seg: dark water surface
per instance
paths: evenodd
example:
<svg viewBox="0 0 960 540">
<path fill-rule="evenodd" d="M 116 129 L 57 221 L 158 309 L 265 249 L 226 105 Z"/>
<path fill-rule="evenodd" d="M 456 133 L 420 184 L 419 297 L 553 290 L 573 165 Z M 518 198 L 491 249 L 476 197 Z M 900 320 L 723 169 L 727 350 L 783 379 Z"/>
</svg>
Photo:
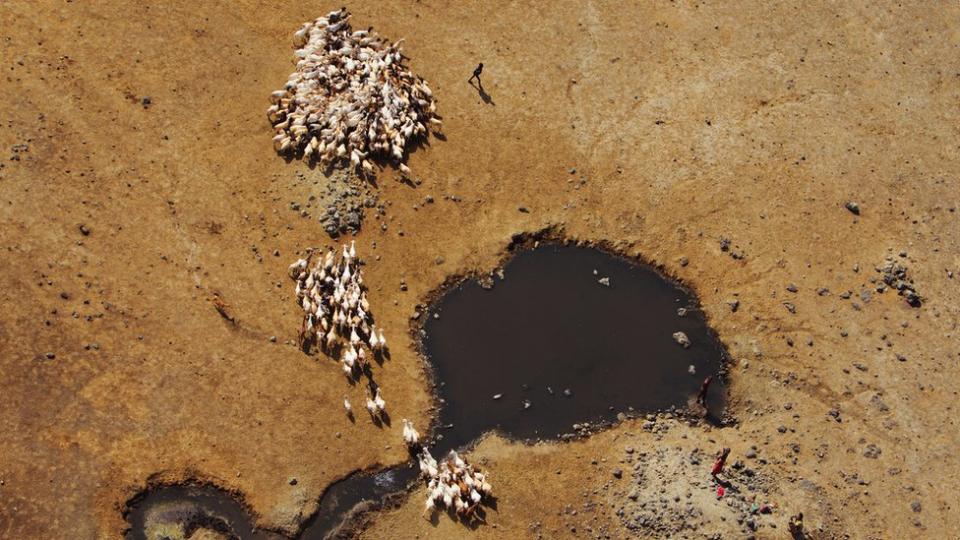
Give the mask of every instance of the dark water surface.
<svg viewBox="0 0 960 540">
<path fill-rule="evenodd" d="M 466 281 L 444 295 L 425 324 L 424 348 L 435 371 L 441 399 L 440 424 L 454 428 L 441 430 L 453 448 L 467 443 L 486 431 L 495 429 L 508 436 L 524 439 L 553 438 L 571 431 L 574 423 L 614 420 L 618 412 L 649 412 L 687 406 L 707 375 L 717 375 L 724 357 L 723 347 L 707 328 L 706 322 L 692 295 L 652 269 L 592 248 L 549 245 L 517 254 L 504 268 L 504 278 L 488 291 L 475 281 Z M 722 409 L 725 391 L 717 378 L 708 392 L 708 407 L 716 414 Z M 691 346 L 684 350 L 671 336 L 680 330 L 690 338 Z M 677 308 L 687 308 L 687 315 L 678 317 Z M 609 287 L 597 282 L 609 277 Z M 687 372 L 692 364 L 696 375 Z"/>
<path fill-rule="evenodd" d="M 423 346 L 435 372 L 440 401 L 439 424 L 431 449 L 438 460 L 450 449 L 461 448 L 491 429 L 517 439 L 548 439 L 572 432 L 574 423 L 614 421 L 618 412 L 648 413 L 689 405 L 705 376 L 718 374 L 725 356 L 723 347 L 711 332 L 693 296 L 652 269 L 592 248 L 558 245 L 547 245 L 518 253 L 504 266 L 504 278 L 488 291 L 475 281 L 465 281 L 446 292 L 430 310 L 424 326 Z M 142 540 L 146 514 L 153 513 L 164 521 L 197 523 L 228 530 L 240 539 L 275 540 L 279 535 L 251 529 L 251 521 L 243 506 L 228 493 L 211 487 L 171 486 L 152 489 L 131 505 L 127 519 L 132 529 L 127 538 Z M 411 486 L 419 472 L 412 462 L 371 474 L 357 473 L 331 486 L 320 500 L 318 513 L 306 523 L 301 539 L 321 540 L 340 525 L 354 507 L 365 501 L 376 503 Z M 710 387 L 708 406 L 712 419 L 718 417 L 724 405 L 725 388 L 719 376 Z M 684 331 L 692 343 L 686 350 L 673 341 L 673 332 Z M 678 316 L 677 308 L 687 308 L 686 316 Z M 597 282 L 609 277 L 609 287 Z"/>
</svg>

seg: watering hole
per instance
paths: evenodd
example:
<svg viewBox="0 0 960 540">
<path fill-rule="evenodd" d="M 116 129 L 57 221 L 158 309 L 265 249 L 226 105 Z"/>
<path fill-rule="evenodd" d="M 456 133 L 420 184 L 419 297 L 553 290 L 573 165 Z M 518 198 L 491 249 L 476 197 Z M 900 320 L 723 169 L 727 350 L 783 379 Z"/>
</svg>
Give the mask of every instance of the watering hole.
<svg viewBox="0 0 960 540">
<path fill-rule="evenodd" d="M 574 431 L 573 424 L 603 424 L 615 421 L 618 415 L 690 408 L 705 377 L 720 374 L 725 354 L 692 294 L 652 268 L 596 249 L 556 243 L 518 251 L 503 267 L 503 278 L 487 289 L 475 280 L 464 280 L 445 291 L 432 306 L 421 330 L 421 346 L 433 369 L 440 411 L 430 446 L 439 459 L 447 450 L 464 447 L 491 429 L 513 439 L 553 439 Z M 254 529 L 246 510 L 228 493 L 212 487 L 168 486 L 149 490 L 128 504 L 129 540 L 145 539 L 148 523 L 167 522 L 209 527 L 243 539 L 272 540 L 281 536 Z M 365 501 L 376 504 L 386 496 L 406 490 L 417 478 L 416 466 L 411 462 L 371 474 L 356 473 L 330 486 L 321 499 L 317 513 L 306 523 L 300 539 L 323 539 L 338 528 L 354 507 Z M 715 421 L 721 414 L 726 396 L 721 376 L 710 385 L 703 414 Z M 674 340 L 675 332 L 683 332 L 691 342 L 685 349 Z"/>
</svg>

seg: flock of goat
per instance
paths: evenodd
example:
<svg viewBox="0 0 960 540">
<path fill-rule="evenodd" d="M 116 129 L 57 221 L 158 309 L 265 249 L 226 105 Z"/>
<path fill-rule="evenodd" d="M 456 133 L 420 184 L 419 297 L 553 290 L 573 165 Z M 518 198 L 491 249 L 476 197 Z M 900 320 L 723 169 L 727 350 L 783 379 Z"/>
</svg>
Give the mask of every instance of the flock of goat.
<svg viewBox="0 0 960 540">
<path fill-rule="evenodd" d="M 349 159 L 352 165 L 370 174 L 374 171 L 370 158 L 378 156 L 393 160 L 404 173 L 410 172 L 403 162 L 407 143 L 426 134 L 429 126 L 441 126 L 432 92 L 426 82 L 403 65 L 404 58 L 400 46 L 402 40 L 392 44 L 380 37 L 370 29 L 353 31 L 349 23 L 350 15 L 344 8 L 306 23 L 294 35 L 296 68 L 282 90 L 273 92 L 267 115 L 276 132 L 274 143 L 277 151 L 329 163 Z"/>
<path fill-rule="evenodd" d="M 441 464 L 437 462 L 424 446 L 419 455 L 419 466 L 428 483 L 428 492 L 424 511 L 430 513 L 438 509 L 453 510 L 457 516 L 468 520 L 481 519 L 477 512 L 480 504 L 486 499 L 492 497 L 492 488 L 483 472 L 462 459 L 455 451 L 451 450 Z"/>
<path fill-rule="evenodd" d="M 297 67 L 282 90 L 272 93 L 268 117 L 276 131 L 275 150 L 326 163 L 349 160 L 352 166 L 372 174 L 371 156 L 383 156 L 396 162 L 402 172 L 410 173 L 403 161 L 408 142 L 427 133 L 428 126 L 441 126 L 431 90 L 423 79 L 412 74 L 405 66 L 399 42 L 391 44 L 369 30 L 353 31 L 349 23 L 350 14 L 344 8 L 305 24 L 295 35 Z M 352 382 L 360 372 L 371 376 L 369 358 L 388 355 L 387 342 L 382 330 L 375 327 L 354 242 L 338 251 L 332 248 L 311 267 L 312 253 L 289 266 L 290 277 L 296 281 L 296 299 L 305 314 L 299 336 L 301 345 L 308 341 L 316 342 L 328 354 L 339 359 L 343 372 Z M 484 474 L 452 451 L 440 464 L 420 442 L 420 435 L 409 420 L 403 419 L 403 439 L 412 454 L 417 456 L 421 472 L 428 486 L 426 511 L 446 509 L 465 519 L 481 519 L 477 512 L 481 502 L 492 496 L 492 489 Z M 386 403 L 371 377 L 371 391 L 365 406 L 375 423 L 387 418 Z M 353 407 L 345 396 L 343 403 L 347 415 L 353 418 Z"/>
<path fill-rule="evenodd" d="M 343 372 L 352 381 L 360 371 L 369 374 L 370 367 L 369 360 L 370 355 L 379 357 L 388 354 L 387 341 L 382 330 L 375 326 L 366 292 L 354 241 L 349 246 L 343 245 L 339 258 L 331 247 L 310 269 L 311 253 L 307 258 L 298 260 L 289 267 L 290 276 L 296 281 L 296 299 L 305 313 L 300 332 L 300 343 L 313 339 L 329 354 L 339 354 Z M 366 405 L 369 413 L 375 420 L 386 414 L 386 404 L 379 387 L 374 387 Z M 352 414 L 352 407 L 345 397 L 344 406 L 348 414 Z"/>
<path fill-rule="evenodd" d="M 360 371 L 370 375 L 367 348 L 372 355 L 381 356 L 387 353 L 386 339 L 382 330 L 375 326 L 363 281 L 360 262 L 354 241 L 349 246 L 343 245 L 337 257 L 337 250 L 331 248 L 310 267 L 314 253 L 298 260 L 289 267 L 290 277 L 296 281 L 295 291 L 297 300 L 304 313 L 300 334 L 300 341 L 315 340 L 327 354 L 339 356 L 343 371 L 352 381 Z M 410 421 L 403 419 L 403 439 L 407 446 L 418 458 L 421 472 L 428 484 L 426 510 L 445 509 L 451 510 L 464 519 L 477 519 L 477 506 L 487 497 L 492 496 L 492 490 L 483 473 L 466 462 L 453 450 L 439 465 L 426 447 L 421 445 L 419 434 Z M 386 416 L 386 404 L 379 387 L 373 386 L 372 394 L 367 398 L 366 408 L 375 422 Z M 346 396 L 343 403 L 347 416 L 352 416 L 353 408 Z"/>
</svg>

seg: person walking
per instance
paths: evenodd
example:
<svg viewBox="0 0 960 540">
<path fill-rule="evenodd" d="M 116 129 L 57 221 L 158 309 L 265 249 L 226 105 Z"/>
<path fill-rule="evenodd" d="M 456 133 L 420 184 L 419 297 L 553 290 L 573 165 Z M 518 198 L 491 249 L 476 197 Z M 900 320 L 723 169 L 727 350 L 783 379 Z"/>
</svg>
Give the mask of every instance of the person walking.
<svg viewBox="0 0 960 540">
<path fill-rule="evenodd" d="M 723 472 L 724 467 L 727 459 L 731 451 L 730 448 L 724 448 L 714 464 L 710 474 L 714 477 Z"/>
<path fill-rule="evenodd" d="M 473 79 L 476 79 L 479 86 L 482 87 L 482 83 L 480 79 L 481 74 L 483 69 L 483 63 L 479 63 L 477 67 L 473 72 L 472 76 L 468 79 L 468 83 L 472 83 Z"/>
</svg>

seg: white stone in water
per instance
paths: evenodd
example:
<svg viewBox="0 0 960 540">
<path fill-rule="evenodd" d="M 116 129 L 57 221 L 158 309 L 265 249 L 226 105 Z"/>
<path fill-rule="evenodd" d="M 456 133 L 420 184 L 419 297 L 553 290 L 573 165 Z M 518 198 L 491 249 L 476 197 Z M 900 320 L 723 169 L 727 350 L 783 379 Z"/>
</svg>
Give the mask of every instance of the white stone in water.
<svg viewBox="0 0 960 540">
<path fill-rule="evenodd" d="M 688 372 L 690 375 L 694 375 L 696 374 L 696 370 L 694 365 L 690 364 L 688 368 Z"/>
</svg>

